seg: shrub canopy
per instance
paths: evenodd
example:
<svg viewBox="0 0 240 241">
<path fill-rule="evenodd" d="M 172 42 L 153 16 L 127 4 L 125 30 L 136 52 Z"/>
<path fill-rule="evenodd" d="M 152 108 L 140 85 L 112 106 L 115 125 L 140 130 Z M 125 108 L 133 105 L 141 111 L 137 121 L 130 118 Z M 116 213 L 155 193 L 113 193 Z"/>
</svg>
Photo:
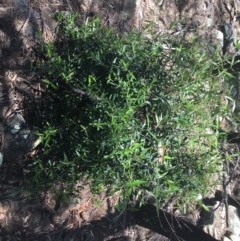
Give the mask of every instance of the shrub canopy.
<svg viewBox="0 0 240 241">
<path fill-rule="evenodd" d="M 218 119 L 226 109 L 222 108 L 221 92 L 224 73 L 220 57 L 209 49 L 207 43 L 198 38 L 188 41 L 151 33 L 152 38 L 147 38 L 141 33 L 135 31 L 121 36 L 113 30 L 101 26 L 100 21 L 97 19 L 78 25 L 76 15 L 59 17 L 60 25 L 58 42 L 43 46 L 48 59 L 43 65 L 44 73 L 44 83 L 47 89 L 39 132 L 42 142 L 42 148 L 34 163 L 35 171 L 33 175 L 35 184 L 44 185 L 58 181 L 73 184 L 82 176 L 88 176 L 96 189 L 110 184 L 122 191 L 126 198 L 150 195 L 159 200 L 167 200 L 174 198 L 179 203 L 193 200 L 200 194 L 205 194 L 208 188 L 211 175 L 218 170 L 221 162 L 221 155 L 219 142 Z"/>
</svg>

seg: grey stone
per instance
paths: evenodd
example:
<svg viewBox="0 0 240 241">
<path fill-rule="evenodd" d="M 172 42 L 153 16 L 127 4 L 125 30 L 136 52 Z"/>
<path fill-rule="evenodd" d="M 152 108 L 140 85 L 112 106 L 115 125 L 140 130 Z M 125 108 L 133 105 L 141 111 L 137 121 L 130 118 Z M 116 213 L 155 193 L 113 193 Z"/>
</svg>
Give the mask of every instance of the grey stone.
<svg viewBox="0 0 240 241">
<path fill-rule="evenodd" d="M 222 32 L 219 30 L 215 29 L 213 32 L 217 41 L 217 44 L 219 44 L 219 47 L 222 48 L 223 48 L 224 42 L 224 36 L 223 32 Z"/>
<path fill-rule="evenodd" d="M 20 162 L 24 159 L 26 155 L 33 147 L 36 138 L 32 131 L 29 129 L 24 118 L 21 113 L 15 112 L 7 118 L 5 119 L 3 129 L 3 141 L 1 149 L 3 157 L 3 161 L 12 162 Z"/>
<path fill-rule="evenodd" d="M 239 241 L 240 239 L 240 219 L 239 217 L 237 208 L 232 206 L 229 206 L 228 209 L 229 221 L 228 219 L 229 225 L 230 230 L 231 228 L 232 234 L 230 234 L 230 239 L 233 241 Z"/>
</svg>

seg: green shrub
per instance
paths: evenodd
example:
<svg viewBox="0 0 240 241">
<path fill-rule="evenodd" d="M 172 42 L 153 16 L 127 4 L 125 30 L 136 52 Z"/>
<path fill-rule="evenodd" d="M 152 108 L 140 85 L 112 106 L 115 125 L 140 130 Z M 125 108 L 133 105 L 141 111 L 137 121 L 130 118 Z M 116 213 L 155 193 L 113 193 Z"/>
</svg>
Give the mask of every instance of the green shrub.
<svg viewBox="0 0 240 241">
<path fill-rule="evenodd" d="M 39 132 L 42 142 L 41 149 L 35 161 L 31 180 L 35 185 L 42 186 L 51 185 L 57 181 L 65 182 L 70 186 L 82 176 L 87 176 L 95 188 L 111 185 L 117 190 L 121 190 L 125 198 L 152 196 L 160 201 L 174 198 L 177 203 L 188 202 L 195 199 L 200 194 L 205 194 L 209 189 L 209 181 L 212 174 L 218 170 L 222 161 L 219 141 L 218 118 L 223 115 L 221 95 L 222 85 L 219 79 L 225 76 L 220 56 L 210 51 L 205 42 L 198 38 L 186 41 L 152 33 L 150 39 L 136 31 L 121 36 L 113 30 L 103 27 L 98 19 L 78 25 L 76 14 L 66 17 L 60 16 L 59 40 L 55 43 L 43 46 L 48 59 L 43 65 L 44 75 L 44 83 L 47 89 Z"/>
</svg>

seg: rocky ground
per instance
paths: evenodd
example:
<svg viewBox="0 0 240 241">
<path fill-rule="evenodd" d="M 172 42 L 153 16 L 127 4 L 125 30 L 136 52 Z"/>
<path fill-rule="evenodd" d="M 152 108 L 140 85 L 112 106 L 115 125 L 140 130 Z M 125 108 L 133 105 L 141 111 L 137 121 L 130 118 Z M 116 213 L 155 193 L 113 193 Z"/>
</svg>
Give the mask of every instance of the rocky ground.
<svg viewBox="0 0 240 241">
<path fill-rule="evenodd" d="M 33 133 L 34 129 L 31 125 L 31 119 L 36 118 L 36 114 L 43 91 L 39 77 L 31 68 L 39 57 L 36 50 L 42 41 L 54 41 L 58 25 L 54 19 L 55 12 L 67 11 L 71 12 L 76 11 L 80 12 L 83 18 L 99 15 L 104 25 L 115 28 L 121 32 L 129 31 L 132 27 L 143 28 L 146 24 L 146 20 L 155 22 L 159 27 L 159 33 L 169 33 L 188 37 L 197 32 L 222 47 L 222 54 L 235 54 L 234 44 L 240 37 L 240 0 L 234 0 L 186 0 L 182 1 L 166 0 L 52 0 L 0 0 L 0 129 L 1 141 L 0 164 L 0 240 L 123 240 L 165 240 L 162 236 L 137 224 L 141 224 L 126 212 L 119 214 L 114 208 L 119 198 L 117 193 L 110 196 L 105 191 L 97 195 L 91 194 L 89 185 L 82 180 L 76 184 L 76 193 L 69 197 L 64 202 L 60 202 L 53 196 L 54 190 L 49 190 L 36 197 L 29 194 L 24 187 L 25 180 L 31 164 L 26 161 L 28 156 L 34 155 L 35 148 L 38 143 Z M 240 231 L 239 204 L 240 200 L 239 173 L 239 160 L 237 156 L 231 163 L 225 163 L 223 170 L 223 177 L 215 177 L 223 181 L 211 193 L 206 201 L 208 205 L 212 206 L 212 212 L 206 213 L 197 210 L 189 215 L 189 220 L 201 227 L 217 240 L 234 241 L 240 240 Z M 235 151 L 239 152 L 239 143 L 228 145 L 228 152 Z M 56 183 L 55 190 L 64 190 L 64 185 Z M 173 31 L 170 25 L 174 22 L 176 27 Z M 38 36 L 41 31 L 43 39 Z"/>
</svg>

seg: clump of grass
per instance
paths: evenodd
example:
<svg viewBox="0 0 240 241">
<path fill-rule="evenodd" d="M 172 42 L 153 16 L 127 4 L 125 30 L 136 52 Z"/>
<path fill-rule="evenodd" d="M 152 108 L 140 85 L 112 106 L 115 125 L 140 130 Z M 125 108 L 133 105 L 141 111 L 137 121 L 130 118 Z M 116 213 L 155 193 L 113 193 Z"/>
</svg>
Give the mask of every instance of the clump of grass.
<svg viewBox="0 0 240 241">
<path fill-rule="evenodd" d="M 218 119 L 227 109 L 222 109 L 220 77 L 226 79 L 224 68 L 221 63 L 221 57 L 205 48 L 203 39 L 196 38 L 189 42 L 151 33 L 151 39 L 145 37 L 139 32 L 133 31 L 122 36 L 110 29 L 102 27 L 98 19 L 78 25 L 76 15 L 60 16 L 59 40 L 55 43 L 45 45 L 44 50 L 48 60 L 43 64 L 44 74 L 43 82 L 48 90 L 43 110 L 39 132 L 42 142 L 41 149 L 35 160 L 31 182 L 40 187 L 52 184 L 57 181 L 65 182 L 72 186 L 81 176 L 87 176 L 95 189 L 110 185 L 121 191 L 125 199 L 144 197 L 147 193 L 159 201 L 173 199 L 179 204 L 192 201 L 200 194 L 204 195 L 209 189 L 209 181 L 213 173 L 218 171 L 222 160 L 219 140 Z"/>
</svg>

